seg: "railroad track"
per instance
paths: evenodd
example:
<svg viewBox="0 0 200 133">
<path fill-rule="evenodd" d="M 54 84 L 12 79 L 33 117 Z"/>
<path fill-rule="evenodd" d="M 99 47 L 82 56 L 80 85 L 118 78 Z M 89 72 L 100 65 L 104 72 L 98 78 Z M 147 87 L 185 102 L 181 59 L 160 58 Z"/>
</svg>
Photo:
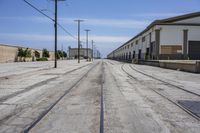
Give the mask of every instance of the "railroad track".
<svg viewBox="0 0 200 133">
<path fill-rule="evenodd" d="M 60 76 L 56 76 L 58 77 L 51 78 L 37 83 L 33 85 L 29 86 L 24 89 L 20 91 L 18 91 L 9 95 L 4 96 L 0 98 L 0 101 L 1 103 L 4 102 L 9 99 L 19 95 L 23 93 L 27 92 L 35 88 L 36 87 L 38 87 L 45 84 L 49 83 L 49 82 L 54 80 L 58 78 Z M 66 75 L 78 70 L 85 67 L 89 66 L 91 64 L 87 64 L 87 65 L 82 66 L 71 70 L 66 72 L 63 74 L 61 75 Z M 40 74 L 45 74 L 43 73 L 42 73 Z"/>
<path fill-rule="evenodd" d="M 197 96 L 200 97 L 200 94 L 198 94 L 196 93 L 183 88 L 184 87 L 181 87 L 177 85 L 175 85 L 166 81 L 163 80 L 155 77 L 146 73 L 143 72 L 135 68 L 131 65 L 129 65 L 131 69 L 132 69 L 137 72 L 144 75 L 153 79 L 161 82 L 166 84 L 175 88 L 186 92 Z"/>
<path fill-rule="evenodd" d="M 148 88 L 151 89 L 151 90 L 167 100 L 173 104 L 177 106 L 183 110 L 185 112 L 191 116 L 199 121 L 200 121 L 200 117 L 199 115 L 194 113 L 190 110 L 180 105 L 179 102 L 178 102 L 175 100 L 171 98 L 170 98 L 166 95 L 157 90 L 150 87 Z M 181 87 L 170 83 L 166 81 L 164 81 L 153 76 L 140 71 L 134 68 L 130 65 L 129 65 L 131 69 L 141 74 L 151 78 L 155 80 L 159 81 L 165 84 L 166 85 L 172 86 L 172 87 L 183 91 L 189 93 L 198 97 L 200 97 L 200 95 L 191 91 L 185 89 Z M 139 81 L 138 79 L 129 73 L 124 69 L 124 65 L 126 64 L 122 64 L 121 67 L 122 71 L 126 73 L 129 77 L 137 81 Z"/>
<path fill-rule="evenodd" d="M 104 83 L 104 68 L 105 70 L 104 65 L 104 61 L 103 64 L 102 68 L 101 81 L 101 98 L 100 109 L 101 107 L 100 114 L 100 126 L 99 133 L 104 133 L 104 97 L 103 93 Z"/>
<path fill-rule="evenodd" d="M 50 111 L 54 108 L 54 106 L 58 104 L 58 102 L 62 100 L 74 87 L 78 84 L 86 77 L 87 77 L 88 73 L 96 67 L 99 63 L 97 63 L 94 65 L 82 76 L 67 90 L 62 94 L 64 95 L 62 95 L 51 105 L 36 118 L 29 126 L 25 128 L 23 132 L 26 133 L 27 133 L 39 123 L 37 122 L 40 122 L 49 112 Z M 103 133 L 102 131 L 101 133 Z"/>
</svg>

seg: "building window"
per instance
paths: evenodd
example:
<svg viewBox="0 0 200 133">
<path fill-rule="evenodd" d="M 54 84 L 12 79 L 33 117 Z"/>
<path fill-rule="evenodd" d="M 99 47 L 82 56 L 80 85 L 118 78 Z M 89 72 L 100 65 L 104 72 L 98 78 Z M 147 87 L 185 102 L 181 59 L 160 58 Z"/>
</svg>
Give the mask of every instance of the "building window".
<svg viewBox="0 0 200 133">
<path fill-rule="evenodd" d="M 138 40 L 136 40 L 136 46 L 138 44 Z"/>
<path fill-rule="evenodd" d="M 131 43 L 131 47 L 133 47 L 133 43 Z"/>
<path fill-rule="evenodd" d="M 145 37 L 142 37 L 142 42 L 145 42 Z"/>
</svg>

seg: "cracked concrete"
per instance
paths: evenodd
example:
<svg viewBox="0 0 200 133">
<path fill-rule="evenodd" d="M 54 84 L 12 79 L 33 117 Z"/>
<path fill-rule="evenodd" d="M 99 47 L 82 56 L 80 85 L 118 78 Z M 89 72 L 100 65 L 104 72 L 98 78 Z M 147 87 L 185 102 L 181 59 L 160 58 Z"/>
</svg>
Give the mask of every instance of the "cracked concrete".
<svg viewBox="0 0 200 133">
<path fill-rule="evenodd" d="M 153 89 L 176 101 L 181 100 L 185 100 L 200 101 L 198 96 L 179 90 L 172 86 L 144 75 L 131 68 L 132 67 L 149 75 L 154 76 L 165 81 L 193 92 L 200 94 L 200 82 L 199 84 L 200 75 L 155 67 L 139 65 L 127 64 L 110 60 L 96 60 L 94 63 L 83 61 L 79 64 L 75 61 L 60 61 L 58 65 L 59 69 L 53 69 L 53 62 L 29 63 L 16 63 L 0 64 L 0 132 L 10 133 L 14 133 L 22 132 L 56 101 L 60 97 L 72 86 L 74 87 L 40 120 L 30 132 L 45 132 L 49 133 L 53 132 L 86 133 L 95 133 L 99 132 L 100 124 L 100 114 L 101 82 L 102 74 L 104 74 L 103 92 L 104 98 L 104 132 L 109 133 L 194 133 L 198 133 L 200 129 L 200 122 L 191 116 L 180 108 L 153 91 Z M 98 65 L 87 74 L 75 87 L 74 85 L 94 64 Z M 102 67 L 105 67 L 102 73 Z"/>
</svg>

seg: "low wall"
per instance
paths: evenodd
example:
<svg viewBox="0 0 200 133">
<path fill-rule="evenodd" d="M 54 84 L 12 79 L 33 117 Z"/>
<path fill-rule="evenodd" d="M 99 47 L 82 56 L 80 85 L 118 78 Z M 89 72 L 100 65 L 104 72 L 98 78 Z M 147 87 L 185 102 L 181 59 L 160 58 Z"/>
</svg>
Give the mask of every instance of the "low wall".
<svg viewBox="0 0 200 133">
<path fill-rule="evenodd" d="M 141 64 L 147 65 L 160 67 L 159 61 L 153 61 L 155 60 L 150 61 L 140 60 L 138 60 L 138 63 Z"/>
<path fill-rule="evenodd" d="M 17 55 L 18 47 L 12 46 L 0 45 L 0 63 L 9 62 L 13 62 L 17 60 Z"/>
<path fill-rule="evenodd" d="M 155 66 L 159 67 L 172 69 L 177 70 L 191 72 L 196 73 L 200 73 L 200 61 L 186 60 L 167 60 L 151 61 L 144 61 L 141 60 L 137 63 L 141 64 L 153 66 Z"/>
<path fill-rule="evenodd" d="M 18 52 L 18 48 L 22 48 L 25 49 L 27 48 L 17 46 L 13 46 L 2 44 L 0 44 L 0 63 L 15 62 L 20 61 L 20 58 L 17 57 Z M 34 53 L 35 50 L 37 50 L 40 54 L 41 58 L 42 56 L 42 50 L 41 50 L 29 48 L 31 50 L 32 56 L 31 58 L 26 58 L 26 61 L 32 61 L 34 58 L 34 60 L 36 59 Z M 54 58 L 54 52 L 49 52 L 50 56 L 48 59 L 49 60 L 53 60 Z"/>
<path fill-rule="evenodd" d="M 200 61 L 186 61 L 182 60 L 184 61 L 159 61 L 160 67 L 173 69 L 178 70 L 190 72 L 199 73 L 200 71 Z"/>
</svg>

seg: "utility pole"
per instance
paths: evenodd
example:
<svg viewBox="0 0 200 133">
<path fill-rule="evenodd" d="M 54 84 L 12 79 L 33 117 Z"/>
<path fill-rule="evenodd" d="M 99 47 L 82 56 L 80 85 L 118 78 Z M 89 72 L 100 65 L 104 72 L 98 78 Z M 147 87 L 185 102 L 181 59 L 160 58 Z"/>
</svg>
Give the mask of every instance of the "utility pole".
<svg viewBox="0 0 200 133">
<path fill-rule="evenodd" d="M 57 68 L 57 0 L 55 0 L 55 20 L 54 18 L 55 22 L 54 20 L 55 24 L 54 22 L 55 34 L 55 57 L 54 64 L 54 68 Z"/>
<path fill-rule="evenodd" d="M 94 59 L 94 41 L 92 39 L 92 62 Z"/>
<path fill-rule="evenodd" d="M 91 30 L 87 29 L 85 30 L 86 32 L 86 43 L 87 55 L 87 61 L 89 61 L 88 58 L 88 32 Z"/>
<path fill-rule="evenodd" d="M 60 1 L 66 1 L 64 0 L 54 0 L 55 2 L 55 16 L 54 20 L 55 24 L 54 22 L 55 34 L 55 57 L 54 64 L 54 68 L 57 68 L 57 2 Z"/>
<path fill-rule="evenodd" d="M 80 63 L 80 22 L 83 22 L 83 20 L 75 20 L 73 21 L 78 22 L 78 63 Z"/>
<path fill-rule="evenodd" d="M 57 68 L 57 2 L 60 1 L 66 1 L 64 0 L 50 0 L 55 2 L 55 18 L 54 19 L 42 12 L 43 11 L 39 9 L 29 2 L 25 0 L 23 1 L 26 3 L 34 9 L 46 17 L 54 22 L 55 34 L 55 57 L 54 68 Z"/>
</svg>

